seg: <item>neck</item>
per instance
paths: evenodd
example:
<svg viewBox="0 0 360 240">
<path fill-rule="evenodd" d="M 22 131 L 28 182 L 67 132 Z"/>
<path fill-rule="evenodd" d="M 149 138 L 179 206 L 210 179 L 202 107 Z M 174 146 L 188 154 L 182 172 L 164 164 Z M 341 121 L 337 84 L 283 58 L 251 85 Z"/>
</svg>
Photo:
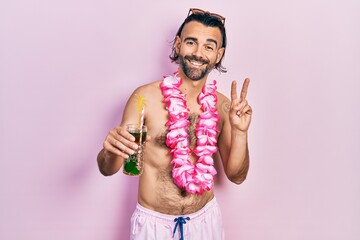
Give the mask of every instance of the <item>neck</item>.
<svg viewBox="0 0 360 240">
<path fill-rule="evenodd" d="M 182 84 L 180 88 L 181 91 L 186 94 L 189 95 L 195 94 L 196 96 L 201 92 L 203 87 L 206 83 L 207 77 L 207 75 L 203 78 L 199 80 L 195 80 L 197 81 L 188 78 L 180 68 L 179 71 L 178 75 L 182 80 Z"/>
</svg>

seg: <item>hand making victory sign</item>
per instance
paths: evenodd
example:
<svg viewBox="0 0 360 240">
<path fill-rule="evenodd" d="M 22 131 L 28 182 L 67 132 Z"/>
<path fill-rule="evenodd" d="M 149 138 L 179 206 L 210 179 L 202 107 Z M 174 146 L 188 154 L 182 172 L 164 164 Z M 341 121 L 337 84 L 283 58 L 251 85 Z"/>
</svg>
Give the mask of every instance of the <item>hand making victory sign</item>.
<svg viewBox="0 0 360 240">
<path fill-rule="evenodd" d="M 247 92 L 250 81 L 251 80 L 247 77 L 244 81 L 243 85 L 241 90 L 240 97 L 238 97 L 237 92 L 237 82 L 235 81 L 232 82 L 231 91 L 231 103 L 229 115 L 230 123 L 233 130 L 237 130 L 245 132 L 248 130 L 251 121 L 252 113 L 252 109 L 248 104 L 246 97 Z"/>
</svg>

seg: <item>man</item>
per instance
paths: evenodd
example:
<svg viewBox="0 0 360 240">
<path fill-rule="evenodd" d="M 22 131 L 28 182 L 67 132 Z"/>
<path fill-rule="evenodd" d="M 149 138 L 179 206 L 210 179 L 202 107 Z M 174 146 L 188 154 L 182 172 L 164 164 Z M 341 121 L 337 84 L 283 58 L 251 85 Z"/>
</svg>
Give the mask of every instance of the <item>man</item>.
<svg viewBox="0 0 360 240">
<path fill-rule="evenodd" d="M 226 46 L 225 17 L 198 9 L 190 9 L 188 16 L 180 28 L 174 41 L 171 59 L 180 65 L 174 76 L 168 75 L 162 80 L 139 87 L 133 92 L 125 107 L 121 124 L 110 131 L 97 158 L 100 171 L 105 175 L 111 175 L 119 171 L 124 162 L 139 146 L 134 143 L 135 138 L 124 129 L 127 124 L 138 122 L 138 113 L 135 107 L 136 96 L 142 95 L 147 101 L 144 118 L 148 130 L 144 158 L 144 171 L 139 180 L 138 203 L 131 220 L 131 239 L 212 239 L 216 240 L 224 239 L 220 209 L 214 195 L 213 180 L 216 173 L 212 156 L 218 149 L 225 173 L 229 180 L 240 185 L 246 178 L 249 166 L 249 157 L 247 137 L 252 114 L 252 110 L 245 98 L 250 79 L 245 79 L 240 96 L 237 95 L 236 82 L 233 81 L 231 89 L 231 101 L 216 90 L 215 82 L 206 83 L 208 75 L 214 68 L 225 73 L 225 69 L 221 64 Z"/>
</svg>

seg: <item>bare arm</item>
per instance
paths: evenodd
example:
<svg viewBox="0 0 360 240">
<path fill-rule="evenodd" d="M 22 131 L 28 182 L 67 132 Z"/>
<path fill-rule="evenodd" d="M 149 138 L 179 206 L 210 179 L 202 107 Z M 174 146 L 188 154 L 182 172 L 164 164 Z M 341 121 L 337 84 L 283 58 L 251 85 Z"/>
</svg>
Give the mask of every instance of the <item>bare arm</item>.
<svg viewBox="0 0 360 240">
<path fill-rule="evenodd" d="M 135 139 L 131 134 L 126 131 L 125 126 L 131 123 L 138 123 L 138 113 L 135 106 L 135 94 L 140 94 L 141 91 L 138 88 L 131 96 L 128 101 L 125 107 L 121 124 L 110 131 L 107 136 L 103 144 L 103 149 L 99 153 L 97 157 L 98 166 L 101 173 L 106 176 L 112 175 L 119 171 L 125 160 L 130 156 L 128 155 L 134 154 L 134 150 L 138 149 L 138 145 L 134 143 Z M 149 137 L 146 138 L 149 140 Z M 146 120 L 146 114 L 145 117 Z"/>
<path fill-rule="evenodd" d="M 252 110 L 247 101 L 246 98 L 247 89 L 249 84 L 249 79 L 245 79 L 240 97 L 237 96 L 236 89 L 236 82 L 232 82 L 231 95 L 231 102 L 225 98 L 220 104 L 220 110 L 224 120 L 223 126 L 218 143 L 220 155 L 221 156 L 225 172 L 230 181 L 240 185 L 246 178 L 249 168 L 248 132 L 248 130 L 251 120 Z"/>
</svg>

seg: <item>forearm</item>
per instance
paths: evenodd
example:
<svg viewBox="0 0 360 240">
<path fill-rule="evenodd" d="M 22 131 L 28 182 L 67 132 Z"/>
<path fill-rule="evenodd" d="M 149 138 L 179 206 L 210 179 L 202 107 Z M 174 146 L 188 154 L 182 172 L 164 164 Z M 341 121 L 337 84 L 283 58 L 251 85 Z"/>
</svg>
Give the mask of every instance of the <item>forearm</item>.
<svg viewBox="0 0 360 240">
<path fill-rule="evenodd" d="M 119 171 L 119 170 L 123 164 L 124 160 L 124 158 L 115 155 L 106 151 L 107 150 L 102 149 L 99 153 L 97 157 L 97 159 L 99 170 L 104 176 L 109 176 L 114 174 Z"/>
<path fill-rule="evenodd" d="M 231 144 L 229 156 L 227 163 L 226 170 L 227 175 L 229 179 L 233 182 L 237 184 L 241 184 L 246 178 L 249 168 L 249 154 L 247 136 L 247 132 L 231 131 Z"/>
</svg>

